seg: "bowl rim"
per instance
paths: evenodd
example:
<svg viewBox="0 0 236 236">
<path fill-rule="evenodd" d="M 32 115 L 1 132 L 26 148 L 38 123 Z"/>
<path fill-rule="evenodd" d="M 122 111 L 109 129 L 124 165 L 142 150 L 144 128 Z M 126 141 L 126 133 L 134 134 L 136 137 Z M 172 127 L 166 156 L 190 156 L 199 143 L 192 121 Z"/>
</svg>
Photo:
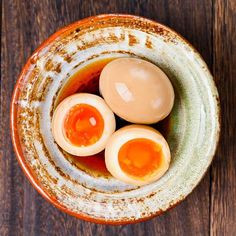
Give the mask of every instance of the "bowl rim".
<svg viewBox="0 0 236 236">
<path fill-rule="evenodd" d="M 45 199 L 50 203 L 60 210 L 79 219 L 85 220 L 94 223 L 114 225 L 130 224 L 145 221 L 161 214 L 165 212 L 174 207 L 185 199 L 195 188 L 201 181 L 207 172 L 215 155 L 219 141 L 221 126 L 220 104 L 219 97 L 215 83 L 210 71 L 207 65 L 204 60 L 200 54 L 185 38 L 175 31 L 167 26 L 153 20 L 149 19 L 145 17 L 127 14 L 112 13 L 114 14 L 103 14 L 87 17 L 79 20 L 66 26 L 62 27 L 40 44 L 40 45 L 31 55 L 28 59 L 21 72 L 16 82 L 13 92 L 11 101 L 10 114 L 10 129 L 13 146 L 18 162 L 29 181 L 38 192 Z M 67 208 L 59 202 L 56 198 L 52 196 L 44 190 L 41 186 L 41 184 L 34 175 L 32 171 L 28 165 L 24 157 L 23 151 L 22 151 L 18 133 L 17 130 L 17 102 L 20 92 L 21 83 L 24 78 L 25 73 L 27 72 L 33 58 L 40 50 L 44 48 L 62 34 L 77 26 L 77 27 L 85 24 L 91 21 L 96 21 L 110 18 L 126 18 L 148 22 L 154 25 L 162 28 L 178 36 L 181 41 L 189 46 L 204 64 L 207 71 L 212 78 L 212 82 L 211 87 L 216 93 L 216 108 L 218 125 L 218 129 L 216 133 L 215 140 L 215 146 L 212 150 L 209 165 L 203 173 L 201 177 L 197 183 L 193 187 L 188 194 L 184 196 L 180 199 L 174 204 L 169 206 L 165 211 L 161 210 L 153 213 L 152 215 L 136 219 L 118 220 L 106 220 L 102 218 L 95 218 L 89 215 L 82 213 L 76 213 Z"/>
</svg>

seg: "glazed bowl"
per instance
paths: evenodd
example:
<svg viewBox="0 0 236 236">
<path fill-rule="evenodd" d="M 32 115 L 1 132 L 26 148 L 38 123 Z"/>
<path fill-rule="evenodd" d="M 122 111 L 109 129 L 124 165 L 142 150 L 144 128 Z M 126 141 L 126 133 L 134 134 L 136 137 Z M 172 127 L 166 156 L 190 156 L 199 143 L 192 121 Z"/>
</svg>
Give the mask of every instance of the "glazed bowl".
<svg viewBox="0 0 236 236">
<path fill-rule="evenodd" d="M 203 59 L 190 44 L 174 31 L 165 26 L 150 20 L 135 16 L 115 14 L 117 15 L 101 15 L 84 19 L 70 25 L 60 30 L 43 43 L 33 54 L 24 67 L 15 87 L 12 100 L 11 115 L 11 122 L 12 138 L 17 158 L 27 177 L 43 197 L 60 209 L 79 218 L 99 223 L 120 224 L 137 222 L 157 215 L 175 205 L 186 197 L 200 181 L 210 164 L 214 155 L 219 135 L 219 117 L 218 94 L 212 77 Z M 53 138 L 51 128 L 52 115 L 58 102 L 59 94 L 72 75 L 99 61 L 113 59 L 120 57 L 135 57 L 145 59 L 159 66 L 167 74 L 173 85 L 175 92 L 175 100 L 174 107 L 169 117 L 160 124 L 153 126 L 162 130 L 170 146 L 172 158 L 169 170 L 160 180 L 142 187 L 127 185 L 115 179 L 105 171 L 97 171 L 85 163 L 93 157 L 78 158 L 69 155 L 59 148 Z M 77 92 L 97 92 L 99 76 L 85 77 L 77 81 Z M 102 155 L 96 159 L 102 170 L 104 161 Z"/>
</svg>

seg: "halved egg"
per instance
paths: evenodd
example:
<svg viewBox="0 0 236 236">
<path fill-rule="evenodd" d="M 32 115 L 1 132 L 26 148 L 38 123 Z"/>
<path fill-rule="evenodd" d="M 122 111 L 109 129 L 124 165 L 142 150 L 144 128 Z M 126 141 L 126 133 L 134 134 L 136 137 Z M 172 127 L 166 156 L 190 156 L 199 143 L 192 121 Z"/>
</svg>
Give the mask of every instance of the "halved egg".
<svg viewBox="0 0 236 236">
<path fill-rule="evenodd" d="M 128 121 L 133 123 L 148 124 L 157 122 L 168 116 L 174 104 L 174 90 L 170 81 L 166 74 L 157 66 L 147 61 L 135 58 L 119 58 L 108 63 L 101 72 L 99 83 L 99 88 L 102 95 L 106 102 L 115 114 Z"/>
<path fill-rule="evenodd" d="M 139 186 L 147 184 L 159 179 L 161 177 L 162 177 L 169 167 L 171 157 L 170 150 L 168 144 L 163 136 L 156 130 L 150 127 L 142 125 L 130 125 L 116 131 L 111 137 L 108 142 L 105 151 L 105 160 L 106 166 L 110 173 L 116 178 L 126 183 Z"/>
<path fill-rule="evenodd" d="M 115 122 L 115 118 L 113 113 L 102 98 L 98 96 L 92 94 L 84 93 L 80 93 L 68 97 L 61 102 L 56 109 L 53 115 L 52 122 L 52 132 L 56 142 L 63 149 L 69 153 L 78 156 L 86 156 L 93 155 L 101 151 L 105 148 L 107 142 L 111 135 L 115 130 L 116 123 Z"/>
</svg>

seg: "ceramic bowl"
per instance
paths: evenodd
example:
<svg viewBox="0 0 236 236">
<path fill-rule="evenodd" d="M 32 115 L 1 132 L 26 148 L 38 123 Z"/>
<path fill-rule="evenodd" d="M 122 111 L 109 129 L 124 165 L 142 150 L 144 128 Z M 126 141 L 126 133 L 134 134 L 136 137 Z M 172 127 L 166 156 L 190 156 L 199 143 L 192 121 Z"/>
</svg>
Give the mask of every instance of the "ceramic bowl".
<svg viewBox="0 0 236 236">
<path fill-rule="evenodd" d="M 210 164 L 214 155 L 219 135 L 219 117 L 218 94 L 212 77 L 203 59 L 190 44 L 174 31 L 165 26 L 150 20 L 135 16 L 115 14 L 117 15 L 101 15 L 83 19 L 60 30 L 49 38 L 35 51 L 26 64 L 17 82 L 13 95 L 11 111 L 11 125 L 13 142 L 17 158 L 27 177 L 43 197 L 60 209 L 79 218 L 99 223 L 123 224 L 136 222 L 155 216 L 173 206 L 185 198 L 200 181 Z M 56 101 L 62 87 L 72 75 L 86 66 L 99 60 L 118 57 L 136 57 L 145 59 L 159 66 L 169 77 L 174 87 L 176 97 L 174 107 L 168 119 L 168 130 L 164 134 L 170 146 L 172 158 L 169 170 L 160 180 L 145 186 L 137 187 L 125 184 L 113 178 L 107 173 L 98 173 L 86 167 L 86 163 L 82 165 L 79 158 L 69 156 L 58 147 L 53 138 L 51 128 L 52 115 L 56 105 Z M 98 79 L 84 79 L 79 81 L 79 91 L 83 91 L 87 88 L 97 88 Z"/>
</svg>

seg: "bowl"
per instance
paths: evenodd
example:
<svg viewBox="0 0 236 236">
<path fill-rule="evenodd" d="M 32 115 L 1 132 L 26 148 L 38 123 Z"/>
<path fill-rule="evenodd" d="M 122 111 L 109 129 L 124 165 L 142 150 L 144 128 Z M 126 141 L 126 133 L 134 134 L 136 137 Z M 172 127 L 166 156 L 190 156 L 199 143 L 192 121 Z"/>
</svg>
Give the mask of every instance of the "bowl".
<svg viewBox="0 0 236 236">
<path fill-rule="evenodd" d="M 12 99 L 11 114 L 11 123 L 12 139 L 17 158 L 26 176 L 41 195 L 58 208 L 78 218 L 98 223 L 115 224 L 122 224 L 138 222 L 152 217 L 164 212 L 185 198 L 198 184 L 209 167 L 215 152 L 219 136 L 219 115 L 218 94 L 212 77 L 204 61 L 198 53 L 185 39 L 169 28 L 156 22 L 138 16 L 114 14 L 95 16 L 78 21 L 60 30 L 47 39 L 33 54 L 29 59 L 23 69 L 16 84 Z M 153 125 L 164 134 L 170 146 L 172 157 L 170 167 L 166 174 L 159 180 L 153 183 L 140 187 L 125 184 L 113 178 L 105 168 L 104 163 L 103 153 L 90 157 L 74 157 L 63 151 L 55 142 L 52 135 L 51 125 L 52 115 L 59 101 L 70 93 L 79 92 L 98 92 L 99 71 L 108 61 L 120 57 L 135 57 L 147 60 L 159 66 L 169 76 L 175 91 L 175 102 L 171 114 L 163 122 Z M 69 83 L 74 75 L 80 73 L 75 83 Z M 118 121 L 118 125 L 122 126 L 122 121 Z"/>
</svg>

